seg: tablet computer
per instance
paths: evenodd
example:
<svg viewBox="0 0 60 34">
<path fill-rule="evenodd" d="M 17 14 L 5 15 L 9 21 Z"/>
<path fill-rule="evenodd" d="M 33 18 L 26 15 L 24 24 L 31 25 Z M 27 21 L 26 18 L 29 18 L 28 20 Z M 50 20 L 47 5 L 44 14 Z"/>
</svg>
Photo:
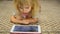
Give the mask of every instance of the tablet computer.
<svg viewBox="0 0 60 34">
<path fill-rule="evenodd" d="M 40 25 L 13 25 L 13 26 L 10 32 L 12 34 L 12 33 L 15 34 L 20 33 L 18 34 L 26 33 L 24 34 L 28 33 L 27 34 L 31 33 L 29 34 L 36 33 L 41 33 L 41 30 Z"/>
</svg>

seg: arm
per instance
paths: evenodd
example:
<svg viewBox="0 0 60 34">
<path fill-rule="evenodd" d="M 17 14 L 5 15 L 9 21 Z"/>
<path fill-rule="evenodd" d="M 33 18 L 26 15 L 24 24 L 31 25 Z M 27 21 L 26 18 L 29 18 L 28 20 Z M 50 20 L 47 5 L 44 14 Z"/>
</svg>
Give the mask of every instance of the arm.
<svg viewBox="0 0 60 34">
<path fill-rule="evenodd" d="M 17 19 L 13 16 L 12 15 L 10 21 L 13 23 L 21 23 L 22 21 Z"/>
<path fill-rule="evenodd" d="M 34 23 L 38 22 L 38 18 L 31 18 L 29 19 L 25 19 L 30 23 Z"/>
<path fill-rule="evenodd" d="M 25 20 L 19 20 L 17 19 L 13 16 L 12 15 L 10 21 L 13 23 L 24 24 L 28 24 L 30 23 Z"/>
</svg>

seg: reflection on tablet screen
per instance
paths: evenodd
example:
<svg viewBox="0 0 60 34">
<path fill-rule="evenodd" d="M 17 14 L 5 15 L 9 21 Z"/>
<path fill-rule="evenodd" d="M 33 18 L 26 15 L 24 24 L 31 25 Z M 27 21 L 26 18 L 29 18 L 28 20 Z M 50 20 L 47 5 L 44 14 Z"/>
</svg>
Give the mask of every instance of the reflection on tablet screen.
<svg viewBox="0 0 60 34">
<path fill-rule="evenodd" d="M 38 26 L 15 26 L 14 30 L 12 31 L 23 32 L 38 32 Z"/>
</svg>

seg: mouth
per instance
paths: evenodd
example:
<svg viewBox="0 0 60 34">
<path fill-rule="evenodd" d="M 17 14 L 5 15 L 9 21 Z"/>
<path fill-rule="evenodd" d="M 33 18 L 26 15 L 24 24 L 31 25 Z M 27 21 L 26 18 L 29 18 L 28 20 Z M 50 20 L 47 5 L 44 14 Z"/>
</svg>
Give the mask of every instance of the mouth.
<svg viewBox="0 0 60 34">
<path fill-rule="evenodd" d="M 22 12 L 22 15 L 26 16 L 30 14 L 26 12 Z"/>
<path fill-rule="evenodd" d="M 24 16 L 28 15 L 28 13 L 24 13 L 21 15 L 26 15 Z"/>
</svg>

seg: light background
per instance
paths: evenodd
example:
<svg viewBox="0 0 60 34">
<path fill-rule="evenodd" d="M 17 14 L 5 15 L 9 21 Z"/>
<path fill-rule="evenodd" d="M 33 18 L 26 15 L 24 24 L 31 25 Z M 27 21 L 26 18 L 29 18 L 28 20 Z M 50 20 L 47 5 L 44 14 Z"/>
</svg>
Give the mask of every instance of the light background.
<svg viewBox="0 0 60 34">
<path fill-rule="evenodd" d="M 40 25 L 42 30 L 42 34 L 60 34 L 60 0 L 40 0 L 41 8 L 40 21 Z M 10 23 L 10 18 L 14 11 L 16 11 L 14 7 L 13 6 L 13 2 L 11 1 L 0 1 L 0 34 L 9 34 L 11 28 L 13 24 L 14 23 Z"/>
</svg>

